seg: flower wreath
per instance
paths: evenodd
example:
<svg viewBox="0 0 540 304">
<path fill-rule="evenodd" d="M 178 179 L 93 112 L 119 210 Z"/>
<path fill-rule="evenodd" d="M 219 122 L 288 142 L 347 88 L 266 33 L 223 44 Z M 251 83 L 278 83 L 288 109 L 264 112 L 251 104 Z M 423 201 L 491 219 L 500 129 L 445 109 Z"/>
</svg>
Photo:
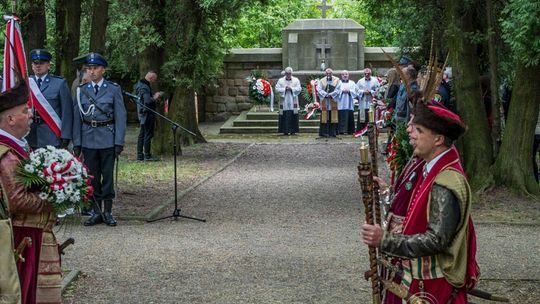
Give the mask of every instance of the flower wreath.
<svg viewBox="0 0 540 304">
<path fill-rule="evenodd" d="M 39 197 L 52 203 L 55 213 L 61 215 L 72 214 L 83 207 L 87 207 L 93 194 L 93 188 L 91 184 L 93 176 L 89 175 L 87 167 L 81 161 L 66 150 L 62 149 L 58 149 L 52 146 L 44 147 L 31 152 L 28 159 L 21 161 L 19 165 L 18 172 L 17 181 L 21 183 L 28 189 L 36 189 L 40 190 Z"/>
<path fill-rule="evenodd" d="M 270 104 L 270 111 L 273 111 L 274 95 L 272 87 L 268 81 L 262 78 L 258 78 L 252 75 L 248 78 L 249 86 L 249 97 L 253 100 L 254 104 L 261 105 Z"/>
<path fill-rule="evenodd" d="M 304 119 L 308 120 L 313 118 L 314 120 L 317 116 L 317 113 L 321 111 L 320 106 L 319 99 L 316 90 L 317 85 L 318 81 L 315 79 L 313 79 L 308 82 L 307 86 L 302 88 L 302 95 L 304 99 L 308 102 L 301 111 L 304 115 Z"/>
</svg>

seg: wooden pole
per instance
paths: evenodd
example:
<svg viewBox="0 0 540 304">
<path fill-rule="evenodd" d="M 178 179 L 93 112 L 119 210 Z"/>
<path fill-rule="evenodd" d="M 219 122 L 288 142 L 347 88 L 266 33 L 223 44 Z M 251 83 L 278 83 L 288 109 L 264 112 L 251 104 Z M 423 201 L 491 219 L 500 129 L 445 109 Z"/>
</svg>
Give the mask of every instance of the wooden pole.
<svg viewBox="0 0 540 304">
<path fill-rule="evenodd" d="M 365 210 L 365 220 L 367 224 L 374 225 L 374 211 L 373 205 L 374 201 L 373 194 L 375 190 L 373 181 L 372 166 L 364 155 L 367 155 L 366 147 L 363 144 L 360 148 L 360 162 L 358 166 L 358 176 L 362 192 L 362 198 Z M 372 296 L 373 304 L 381 304 L 380 281 L 378 274 L 377 253 L 377 248 L 369 245 L 368 249 L 370 269 L 366 274 L 366 280 L 371 279 L 372 291 Z"/>
</svg>

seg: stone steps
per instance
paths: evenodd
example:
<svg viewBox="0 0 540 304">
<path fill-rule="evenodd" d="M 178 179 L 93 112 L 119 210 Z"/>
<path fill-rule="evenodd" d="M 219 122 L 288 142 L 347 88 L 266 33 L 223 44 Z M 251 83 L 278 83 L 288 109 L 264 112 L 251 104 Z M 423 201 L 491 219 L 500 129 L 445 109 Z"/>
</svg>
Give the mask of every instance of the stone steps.
<svg viewBox="0 0 540 304">
<path fill-rule="evenodd" d="M 231 118 L 221 126 L 220 133 L 225 134 L 225 133 L 244 134 L 269 133 L 277 133 L 278 123 L 278 112 L 263 112 L 247 111 L 241 113 L 239 116 Z M 319 120 L 317 119 L 308 120 L 300 119 L 299 123 L 300 133 L 318 133 L 319 127 Z"/>
</svg>

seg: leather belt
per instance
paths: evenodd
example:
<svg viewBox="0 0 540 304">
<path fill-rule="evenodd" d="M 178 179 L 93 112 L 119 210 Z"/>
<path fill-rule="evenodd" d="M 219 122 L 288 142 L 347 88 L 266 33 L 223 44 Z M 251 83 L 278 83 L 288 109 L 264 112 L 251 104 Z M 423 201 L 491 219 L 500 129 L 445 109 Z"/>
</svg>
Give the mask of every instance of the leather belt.
<svg viewBox="0 0 540 304">
<path fill-rule="evenodd" d="M 94 120 L 89 121 L 85 120 L 83 120 L 84 123 L 93 127 L 93 128 L 106 126 L 111 124 L 115 122 L 114 121 L 113 119 L 109 119 L 109 120 L 98 121 Z"/>
</svg>

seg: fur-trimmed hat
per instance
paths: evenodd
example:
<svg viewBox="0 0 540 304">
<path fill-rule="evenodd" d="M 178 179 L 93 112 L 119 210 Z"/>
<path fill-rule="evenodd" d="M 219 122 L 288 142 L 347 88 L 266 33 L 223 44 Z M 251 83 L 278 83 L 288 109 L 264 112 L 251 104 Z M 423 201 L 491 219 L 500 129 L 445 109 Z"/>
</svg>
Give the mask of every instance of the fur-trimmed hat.
<svg viewBox="0 0 540 304">
<path fill-rule="evenodd" d="M 26 83 L 22 80 L 19 85 L 7 91 L 0 93 L 0 112 L 1 112 L 26 103 L 28 99 L 28 89 Z"/>
<path fill-rule="evenodd" d="M 467 130 L 467 126 L 463 123 L 458 115 L 443 107 L 432 105 L 426 105 L 421 102 L 417 102 L 413 110 L 414 117 L 413 119 L 413 123 L 421 125 L 433 131 L 438 134 L 444 135 L 452 140 L 456 140 Z"/>
</svg>

